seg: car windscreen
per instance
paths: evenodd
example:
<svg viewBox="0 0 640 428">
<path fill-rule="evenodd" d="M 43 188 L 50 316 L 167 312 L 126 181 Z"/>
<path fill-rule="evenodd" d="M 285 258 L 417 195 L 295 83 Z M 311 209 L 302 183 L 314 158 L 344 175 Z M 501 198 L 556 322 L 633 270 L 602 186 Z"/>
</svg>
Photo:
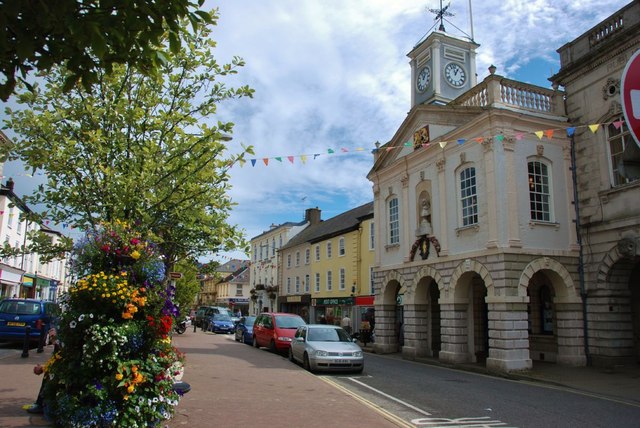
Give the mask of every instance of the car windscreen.
<svg viewBox="0 0 640 428">
<path fill-rule="evenodd" d="M 35 302 L 15 301 L 3 301 L 0 305 L 0 313 L 19 315 L 35 315 L 40 314 L 41 310 L 40 307 L 40 303 Z"/>
<path fill-rule="evenodd" d="M 310 328 L 307 335 L 307 341 L 324 342 L 350 342 L 351 340 L 350 336 L 343 329 L 325 328 Z"/>
<path fill-rule="evenodd" d="M 231 319 L 228 315 L 224 314 L 214 314 L 213 316 L 213 320 L 216 321 L 231 321 Z"/>
<path fill-rule="evenodd" d="M 247 316 L 249 317 L 244 317 L 243 321 L 242 319 L 241 322 L 246 326 L 253 326 L 255 321 L 256 317 L 252 316 Z"/>
<path fill-rule="evenodd" d="M 292 329 L 296 329 L 302 325 L 306 325 L 303 319 L 299 317 L 295 316 L 276 316 L 276 326 L 279 328 Z"/>
</svg>

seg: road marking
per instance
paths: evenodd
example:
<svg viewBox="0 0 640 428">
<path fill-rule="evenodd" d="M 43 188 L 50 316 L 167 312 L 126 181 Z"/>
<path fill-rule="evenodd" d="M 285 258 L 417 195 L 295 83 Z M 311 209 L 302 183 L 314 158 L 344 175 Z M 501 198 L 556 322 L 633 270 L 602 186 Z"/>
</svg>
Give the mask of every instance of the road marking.
<svg viewBox="0 0 640 428">
<path fill-rule="evenodd" d="M 383 396 L 404 406 L 426 416 L 430 416 L 431 414 L 408 403 L 390 395 L 384 392 L 370 386 L 360 381 L 355 378 L 350 377 L 349 380 L 373 391 L 378 394 Z"/>
<path fill-rule="evenodd" d="M 411 422 L 417 426 L 423 427 L 437 427 L 476 428 L 501 427 L 505 427 L 506 423 L 496 420 L 488 420 L 491 418 L 487 416 L 485 417 L 459 418 L 454 419 L 440 418 L 426 418 L 412 419 Z"/>
<path fill-rule="evenodd" d="M 352 391 L 333 380 L 327 377 L 321 376 L 316 377 L 320 379 L 347 394 L 353 398 L 381 414 L 384 417 L 391 422 L 395 423 L 398 426 L 404 428 L 415 428 L 415 425 L 410 424 L 401 418 L 389 412 L 381 407 L 370 401 L 358 395 Z"/>
</svg>

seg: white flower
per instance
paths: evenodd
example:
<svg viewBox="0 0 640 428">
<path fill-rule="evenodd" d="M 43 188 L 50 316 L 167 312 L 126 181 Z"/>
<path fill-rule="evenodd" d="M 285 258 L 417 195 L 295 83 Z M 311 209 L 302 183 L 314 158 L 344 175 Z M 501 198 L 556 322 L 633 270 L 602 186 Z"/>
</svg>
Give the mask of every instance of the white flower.
<svg viewBox="0 0 640 428">
<path fill-rule="evenodd" d="M 152 399 L 153 403 L 157 403 L 158 402 L 158 398 L 156 397 L 155 397 Z"/>
<path fill-rule="evenodd" d="M 71 321 L 69 325 L 71 328 L 75 328 L 77 325 L 76 321 L 74 320 L 75 321 Z"/>
<path fill-rule="evenodd" d="M 85 316 L 86 315 L 82 314 L 78 317 L 78 321 L 81 322 L 84 320 Z"/>
<path fill-rule="evenodd" d="M 90 314 L 89 315 L 90 318 L 94 318 L 94 316 L 92 313 Z"/>
</svg>

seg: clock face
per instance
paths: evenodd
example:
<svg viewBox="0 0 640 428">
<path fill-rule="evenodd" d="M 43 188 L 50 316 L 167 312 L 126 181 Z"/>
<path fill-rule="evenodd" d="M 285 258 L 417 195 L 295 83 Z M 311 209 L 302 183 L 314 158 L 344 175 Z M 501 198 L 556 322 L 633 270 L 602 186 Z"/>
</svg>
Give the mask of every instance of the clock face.
<svg viewBox="0 0 640 428">
<path fill-rule="evenodd" d="M 444 71 L 445 77 L 448 83 L 454 87 L 458 88 L 463 86 L 466 81 L 466 72 L 462 66 L 453 62 L 449 62 L 445 67 Z"/>
<path fill-rule="evenodd" d="M 416 82 L 416 86 L 419 92 L 424 92 L 428 85 L 430 81 L 431 77 L 431 72 L 429 67 L 424 67 L 420 72 L 417 78 Z"/>
</svg>

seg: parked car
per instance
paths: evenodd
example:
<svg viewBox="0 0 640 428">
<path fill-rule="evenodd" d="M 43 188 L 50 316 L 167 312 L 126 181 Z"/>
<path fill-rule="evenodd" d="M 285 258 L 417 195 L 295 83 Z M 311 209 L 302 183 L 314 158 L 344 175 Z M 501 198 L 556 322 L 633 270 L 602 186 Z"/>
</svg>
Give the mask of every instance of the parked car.
<svg viewBox="0 0 640 428">
<path fill-rule="evenodd" d="M 253 340 L 253 328 L 256 317 L 254 316 L 248 316 L 244 317 L 241 317 L 236 325 L 235 334 L 235 340 L 251 345 Z"/>
<path fill-rule="evenodd" d="M 287 352 L 297 328 L 305 324 L 305 322 L 299 315 L 287 313 L 260 313 L 256 319 L 253 329 L 253 347 L 267 347 L 273 352 Z"/>
<path fill-rule="evenodd" d="M 30 325 L 30 340 L 35 342 L 39 340 L 43 325 L 45 334 L 47 335 L 51 327 L 55 327 L 59 321 L 60 311 L 59 305 L 54 302 L 32 299 L 26 299 L 13 298 L 0 301 L 0 341 L 9 341 L 18 342 L 24 340 L 26 327 Z"/>
<path fill-rule="evenodd" d="M 204 330 L 209 331 L 210 327 L 209 322 L 214 314 L 222 314 L 231 317 L 231 313 L 227 308 L 215 306 L 208 306 L 203 309 L 201 315 L 200 324 L 199 326 Z M 196 319 L 198 316 L 196 313 Z"/>
<path fill-rule="evenodd" d="M 215 333 L 233 334 L 235 326 L 228 314 L 215 313 L 210 316 L 206 322 L 207 326 L 207 331 L 211 331 Z"/>
<path fill-rule="evenodd" d="M 289 349 L 289 359 L 294 362 L 300 362 L 306 370 L 311 372 L 320 371 L 353 371 L 359 373 L 363 372 L 364 364 L 363 352 L 360 347 L 342 327 L 323 324 L 312 324 L 299 327 L 296 332 L 293 340 Z"/>
</svg>

